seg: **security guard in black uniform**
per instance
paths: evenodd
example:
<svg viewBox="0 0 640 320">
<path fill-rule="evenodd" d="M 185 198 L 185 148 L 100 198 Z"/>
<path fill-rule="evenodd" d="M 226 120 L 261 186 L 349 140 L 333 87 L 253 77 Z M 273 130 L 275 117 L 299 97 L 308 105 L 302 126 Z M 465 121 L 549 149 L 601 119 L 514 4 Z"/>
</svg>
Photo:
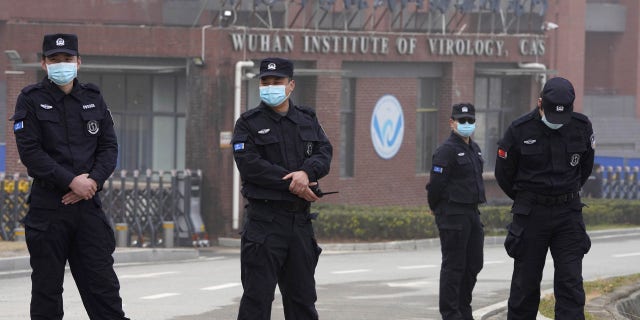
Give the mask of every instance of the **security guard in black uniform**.
<svg viewBox="0 0 640 320">
<path fill-rule="evenodd" d="M 508 306 L 508 319 L 535 319 L 539 305 L 541 280 L 547 252 L 550 247 L 555 269 L 554 288 L 556 301 L 555 319 L 584 319 L 585 294 L 583 289 L 582 266 L 583 257 L 590 249 L 590 240 L 586 232 L 582 214 L 582 204 L 578 192 L 587 180 L 593 167 L 595 140 L 591 123 L 587 117 L 572 110 L 575 94 L 572 84 L 566 79 L 558 77 L 549 80 L 545 85 L 538 101 L 538 108 L 514 121 L 507 130 L 503 138 L 499 141 L 495 172 L 496 179 L 502 189 L 514 202 L 512 208 L 513 219 L 508 228 L 508 234 L 504 243 L 507 253 L 515 260 Z"/>
<path fill-rule="evenodd" d="M 440 278 L 439 309 L 444 320 L 473 319 L 471 305 L 473 289 L 476 283 L 477 277 L 483 266 L 483 250 L 484 236 L 483 225 L 480 220 L 478 204 L 486 202 L 482 175 L 483 169 L 482 153 L 479 147 L 470 137 L 475 129 L 475 107 L 467 102 L 453 105 L 449 124 L 452 130 L 450 137 L 433 154 L 433 165 L 430 175 L 430 180 L 427 186 L 429 206 L 435 215 L 441 243 L 442 260 Z"/>
<path fill-rule="evenodd" d="M 21 161 L 26 167 L 29 175 L 34 178 L 29 198 L 29 211 L 23 222 L 26 228 L 26 238 L 32 269 L 31 319 L 63 319 L 63 304 L 62 297 L 65 266 L 68 262 L 86 310 L 90 319 L 125 319 L 120 296 L 118 279 L 114 271 L 112 254 L 115 248 L 114 233 L 102 210 L 98 193 L 116 166 L 118 147 L 111 116 L 99 90 L 95 85 L 79 83 L 76 77 L 81 61 L 78 52 L 78 40 L 75 34 L 50 34 L 44 36 L 41 66 L 48 76 L 39 83 L 25 87 L 18 96 L 14 117 L 14 132 Z"/>
<path fill-rule="evenodd" d="M 314 273 L 321 250 L 315 240 L 311 222 L 310 203 L 319 199 L 312 189 L 316 187 L 318 180 L 328 174 L 332 155 L 332 146 L 319 123 L 314 110 L 293 104 L 289 97 L 295 87 L 292 61 L 279 58 L 267 58 L 262 61 L 260 67 L 260 96 L 262 101 L 259 106 L 242 114 L 236 123 L 232 140 L 235 160 L 242 179 L 242 192 L 248 203 L 241 243 L 241 278 L 244 290 L 239 309 L 238 320 L 261 319 L 270 319 L 276 284 L 280 287 L 286 320 L 319 319 L 315 306 L 316 296 Z"/>
</svg>

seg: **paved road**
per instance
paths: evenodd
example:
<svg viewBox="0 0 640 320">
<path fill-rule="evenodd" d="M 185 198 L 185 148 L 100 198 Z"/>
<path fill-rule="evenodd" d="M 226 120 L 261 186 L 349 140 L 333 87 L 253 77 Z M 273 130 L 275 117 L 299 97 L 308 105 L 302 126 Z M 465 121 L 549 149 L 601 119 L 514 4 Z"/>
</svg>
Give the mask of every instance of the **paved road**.
<svg viewBox="0 0 640 320">
<path fill-rule="evenodd" d="M 403 251 L 333 252 L 325 251 L 321 257 L 316 276 L 319 299 L 317 306 L 323 319 L 342 320 L 392 320 L 439 319 L 437 308 L 437 295 L 440 254 L 438 246 L 423 249 Z M 131 319 L 176 320 L 235 319 L 241 291 L 239 280 L 239 256 L 236 249 L 203 252 L 200 258 L 181 262 L 144 264 L 119 264 L 116 269 L 121 281 L 125 310 Z M 585 279 L 591 279 L 638 272 L 640 261 L 640 230 L 634 230 L 623 236 L 606 233 L 592 234 L 593 244 L 592 250 L 585 260 Z M 485 265 L 474 294 L 474 309 L 478 310 L 504 301 L 507 297 L 512 268 L 511 262 L 500 245 L 487 245 L 485 249 Z M 29 292 L 30 288 L 29 276 L 27 272 L 0 274 L 0 319 L 28 319 Z M 67 274 L 64 301 L 66 314 L 64 320 L 87 319 L 71 277 Z M 544 276 L 543 287 L 550 288 L 553 276 L 550 257 Z M 274 320 L 283 319 L 279 295 L 276 295 L 272 316 Z"/>
</svg>

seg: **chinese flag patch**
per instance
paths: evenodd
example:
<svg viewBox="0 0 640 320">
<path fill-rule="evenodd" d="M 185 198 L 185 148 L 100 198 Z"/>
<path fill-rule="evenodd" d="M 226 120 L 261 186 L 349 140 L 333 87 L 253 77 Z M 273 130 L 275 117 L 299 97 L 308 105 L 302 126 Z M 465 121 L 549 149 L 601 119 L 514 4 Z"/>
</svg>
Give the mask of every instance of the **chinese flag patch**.
<svg viewBox="0 0 640 320">
<path fill-rule="evenodd" d="M 506 159 L 507 157 L 507 151 L 503 150 L 505 149 L 499 148 L 498 151 L 498 157 L 503 158 L 501 159 Z"/>
</svg>

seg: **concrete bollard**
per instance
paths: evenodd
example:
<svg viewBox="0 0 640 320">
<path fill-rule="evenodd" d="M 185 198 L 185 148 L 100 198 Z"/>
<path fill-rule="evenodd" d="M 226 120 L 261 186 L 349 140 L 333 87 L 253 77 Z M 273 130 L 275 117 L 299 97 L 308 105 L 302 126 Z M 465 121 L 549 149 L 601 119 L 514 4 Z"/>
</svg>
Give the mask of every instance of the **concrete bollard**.
<svg viewBox="0 0 640 320">
<path fill-rule="evenodd" d="M 17 227 L 19 228 L 14 228 L 14 241 L 20 241 L 22 242 L 26 241 L 25 234 L 25 229 L 23 228 Z"/>
<path fill-rule="evenodd" d="M 127 247 L 128 245 L 128 225 L 125 223 L 116 223 L 115 227 L 116 237 L 116 246 L 119 247 Z"/>
<path fill-rule="evenodd" d="M 163 223 L 164 237 L 164 246 L 167 248 L 173 248 L 174 246 L 174 222 L 172 221 L 164 221 Z"/>
</svg>

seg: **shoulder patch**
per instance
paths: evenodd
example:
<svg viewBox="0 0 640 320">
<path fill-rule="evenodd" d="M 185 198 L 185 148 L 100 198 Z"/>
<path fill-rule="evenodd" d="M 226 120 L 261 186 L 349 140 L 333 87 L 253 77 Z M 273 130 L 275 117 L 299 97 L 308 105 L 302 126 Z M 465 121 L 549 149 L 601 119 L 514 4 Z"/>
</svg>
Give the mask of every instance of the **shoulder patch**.
<svg viewBox="0 0 640 320">
<path fill-rule="evenodd" d="M 41 83 L 37 83 L 25 87 L 20 91 L 25 94 L 26 94 L 34 90 L 41 89 L 42 89 L 42 85 Z"/>
<path fill-rule="evenodd" d="M 316 114 L 315 110 L 310 107 L 305 106 L 301 106 L 297 105 L 294 107 L 296 108 L 302 112 L 303 112 L 312 116 L 315 116 Z"/>
<path fill-rule="evenodd" d="M 79 84 L 85 89 L 96 92 L 96 93 L 100 93 L 100 90 L 98 86 L 92 83 L 83 83 Z"/>
</svg>

